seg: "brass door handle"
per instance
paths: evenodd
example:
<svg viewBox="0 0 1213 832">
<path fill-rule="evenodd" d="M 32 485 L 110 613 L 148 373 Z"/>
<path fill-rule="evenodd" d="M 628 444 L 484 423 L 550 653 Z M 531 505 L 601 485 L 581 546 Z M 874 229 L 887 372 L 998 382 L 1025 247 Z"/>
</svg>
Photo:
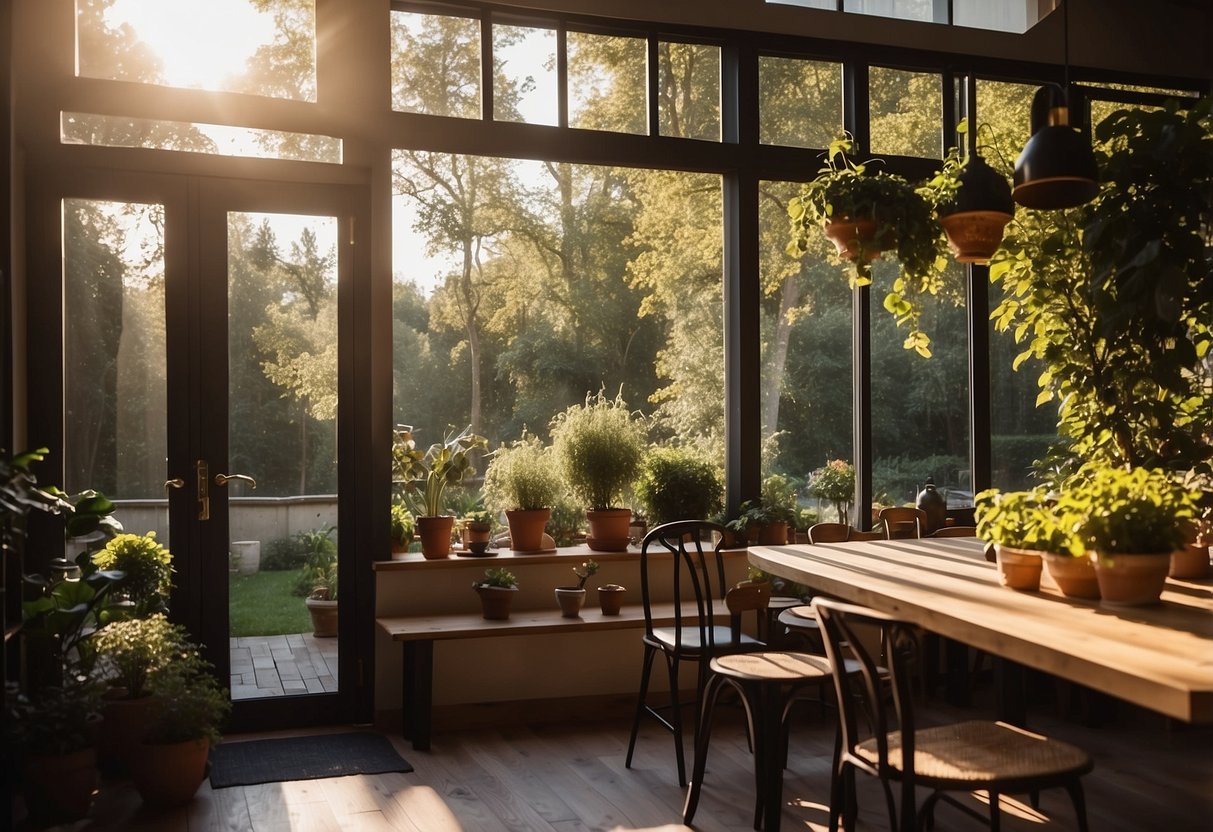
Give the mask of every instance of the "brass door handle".
<svg viewBox="0 0 1213 832">
<path fill-rule="evenodd" d="M 180 489 L 184 487 L 185 483 L 183 479 L 178 477 L 164 481 L 164 490 L 166 494 L 169 493 L 170 489 Z"/>
<path fill-rule="evenodd" d="M 245 482 L 249 484 L 251 488 L 256 489 L 257 485 L 255 479 L 250 476 L 242 474 L 227 474 L 219 473 L 214 476 L 214 481 L 217 486 L 225 487 L 229 481 L 234 480 Z"/>
</svg>

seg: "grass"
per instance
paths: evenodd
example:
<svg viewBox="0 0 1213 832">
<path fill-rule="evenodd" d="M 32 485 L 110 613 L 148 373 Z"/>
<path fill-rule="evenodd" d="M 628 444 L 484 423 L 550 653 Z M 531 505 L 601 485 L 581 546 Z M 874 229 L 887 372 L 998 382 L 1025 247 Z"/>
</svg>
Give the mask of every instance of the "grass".
<svg viewBox="0 0 1213 832">
<path fill-rule="evenodd" d="M 229 576 L 229 605 L 230 635 L 234 637 L 243 636 L 272 635 L 311 632 L 310 617 L 302 598 L 291 594 L 301 570 L 261 571 L 251 576 L 243 577 L 234 574 Z"/>
</svg>

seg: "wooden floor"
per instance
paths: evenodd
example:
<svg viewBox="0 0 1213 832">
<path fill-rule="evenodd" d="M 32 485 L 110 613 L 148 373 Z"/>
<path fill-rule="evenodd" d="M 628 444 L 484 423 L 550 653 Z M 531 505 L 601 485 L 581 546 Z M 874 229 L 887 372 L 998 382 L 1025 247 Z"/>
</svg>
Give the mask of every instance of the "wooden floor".
<svg viewBox="0 0 1213 832">
<path fill-rule="evenodd" d="M 431 752 L 417 752 L 395 737 L 394 742 L 417 771 L 211 790 L 207 782 L 189 807 L 158 815 L 144 810 L 128 784 L 108 784 L 94 810 L 94 818 L 71 829 L 114 830 L 402 830 L 406 832 L 500 831 L 583 832 L 590 830 L 687 830 L 680 822 L 684 793 L 675 782 L 672 739 L 654 726 L 643 730 L 633 769 L 624 768 L 628 723 L 607 723 L 536 726 L 505 723 L 495 730 L 447 732 L 436 734 Z M 1096 770 L 1084 780 L 1093 832 L 1153 830 L 1207 832 L 1213 828 L 1213 729 L 1169 728 L 1163 719 L 1132 710 L 1114 726 L 1095 729 L 1034 712 L 1032 727 L 1083 746 L 1096 757 Z M 752 771 L 740 720 L 727 709 L 712 739 L 706 787 L 694 828 L 714 832 L 750 830 L 753 806 Z M 784 830 L 825 830 L 831 728 L 811 707 L 794 728 L 785 785 Z M 1041 815 L 1018 801 L 1004 809 L 1004 830 L 1075 830 L 1074 814 L 1063 791 L 1042 794 Z M 860 778 L 861 830 L 888 830 L 879 788 L 868 778 Z M 936 830 L 977 830 L 980 823 L 945 805 L 936 814 Z M 932 705 L 932 716 L 954 718 L 972 714 Z M 968 804 L 985 811 L 978 797 L 967 796 Z"/>
</svg>

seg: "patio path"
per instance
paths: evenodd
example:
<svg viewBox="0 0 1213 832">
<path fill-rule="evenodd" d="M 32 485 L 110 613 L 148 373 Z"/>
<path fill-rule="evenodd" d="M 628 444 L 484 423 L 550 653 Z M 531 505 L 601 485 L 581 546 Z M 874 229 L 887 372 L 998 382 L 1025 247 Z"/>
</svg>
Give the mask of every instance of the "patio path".
<svg viewBox="0 0 1213 832">
<path fill-rule="evenodd" d="M 334 638 L 316 638 L 310 633 L 266 636 L 236 637 L 230 638 L 231 674 L 231 699 L 235 700 L 332 692 L 337 692 L 338 639 Z"/>
</svg>

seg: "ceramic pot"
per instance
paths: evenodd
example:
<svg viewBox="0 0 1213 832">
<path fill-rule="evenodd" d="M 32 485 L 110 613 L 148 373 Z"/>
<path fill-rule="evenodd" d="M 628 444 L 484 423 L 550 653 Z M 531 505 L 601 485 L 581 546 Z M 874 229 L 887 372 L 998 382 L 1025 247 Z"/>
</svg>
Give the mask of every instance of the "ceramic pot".
<svg viewBox="0 0 1213 832">
<path fill-rule="evenodd" d="M 578 618 L 586 596 L 586 589 L 574 586 L 555 587 L 555 596 L 561 610 L 562 617 L 571 618 Z"/>
<path fill-rule="evenodd" d="M 514 597 L 517 593 L 517 587 L 507 588 L 503 587 L 477 586 L 476 590 L 482 603 L 482 617 L 487 620 L 505 620 L 509 618 L 511 605 Z"/>
<path fill-rule="evenodd" d="M 512 510 L 506 511 L 507 520 L 510 532 L 511 547 L 514 551 L 523 552 L 539 551 L 543 549 L 543 540 L 546 524 L 551 517 L 551 508 L 529 510 Z"/>
<path fill-rule="evenodd" d="M 1171 554 L 1124 554 L 1108 555 L 1096 552 L 1093 556 L 1094 566 L 1102 599 L 1100 604 L 1111 606 L 1133 606 L 1149 604 L 1158 602 L 1170 567 Z"/>
<path fill-rule="evenodd" d="M 612 584 L 597 587 L 598 598 L 601 611 L 604 616 L 612 616 L 620 614 L 626 590 L 623 586 Z"/>
<path fill-rule="evenodd" d="M 321 638 L 336 637 L 338 633 L 338 601 L 307 598 L 305 604 L 311 617 L 314 637 Z"/>
<path fill-rule="evenodd" d="M 32 820 L 40 826 L 78 820 L 85 817 L 91 808 L 99 781 L 96 750 L 92 747 L 60 755 L 30 755 L 26 760 L 23 772 L 23 793 L 27 809 Z"/>
<path fill-rule="evenodd" d="M 1001 244 L 1005 226 L 1012 220 L 1012 215 L 998 211 L 965 211 L 941 217 L 939 221 L 945 232 L 950 247 L 957 261 L 963 263 L 986 263 Z"/>
<path fill-rule="evenodd" d="M 1100 598 L 1100 589 L 1091 560 L 1086 556 L 1075 557 L 1061 554 L 1045 553 L 1043 557 L 1048 573 L 1063 595 L 1071 598 L 1094 599 Z"/>
<path fill-rule="evenodd" d="M 1043 560 L 1039 552 L 998 545 L 996 545 L 996 557 L 1001 585 L 1012 589 L 1024 591 L 1038 591 L 1043 567 Z"/>
<path fill-rule="evenodd" d="M 882 250 L 892 247 L 893 240 L 888 239 L 888 234 L 883 235 L 880 239 L 876 239 L 876 222 L 871 219 L 854 219 L 843 216 L 829 221 L 823 229 L 826 236 L 835 244 L 838 254 L 844 259 L 851 261 L 863 260 L 869 262 L 879 258 Z"/>
<path fill-rule="evenodd" d="M 1210 576 L 1210 548 L 1206 546 L 1198 546 L 1194 544 L 1188 544 L 1181 549 L 1178 549 L 1170 555 L 1170 568 L 1167 576 L 1174 578 L 1189 579 L 1204 578 Z"/>
<path fill-rule="evenodd" d="M 632 516 L 630 509 L 607 509 L 598 511 L 587 511 L 587 519 L 591 530 L 587 542 L 590 549 L 596 551 L 626 551 L 630 542 L 629 531 Z"/>
<path fill-rule="evenodd" d="M 454 517 L 447 515 L 442 516 L 422 516 L 416 518 L 417 531 L 421 541 L 423 556 L 427 559 L 443 559 L 448 558 L 451 550 L 451 536 L 454 524 Z"/>
<path fill-rule="evenodd" d="M 136 787 L 145 803 L 154 807 L 167 807 L 180 805 L 191 801 L 205 777 L 210 742 L 204 739 L 166 744 L 143 744 L 132 758 L 131 773 Z"/>
</svg>

